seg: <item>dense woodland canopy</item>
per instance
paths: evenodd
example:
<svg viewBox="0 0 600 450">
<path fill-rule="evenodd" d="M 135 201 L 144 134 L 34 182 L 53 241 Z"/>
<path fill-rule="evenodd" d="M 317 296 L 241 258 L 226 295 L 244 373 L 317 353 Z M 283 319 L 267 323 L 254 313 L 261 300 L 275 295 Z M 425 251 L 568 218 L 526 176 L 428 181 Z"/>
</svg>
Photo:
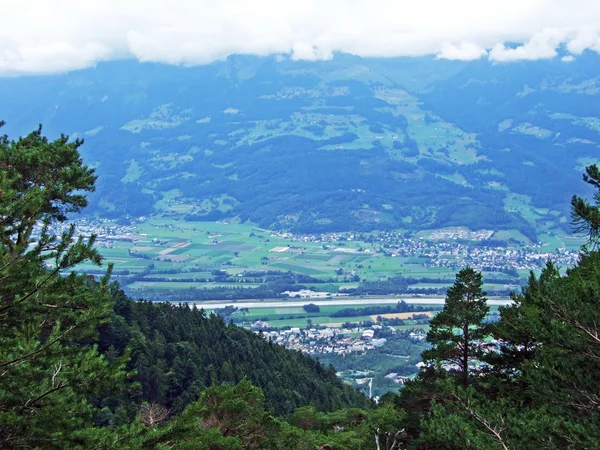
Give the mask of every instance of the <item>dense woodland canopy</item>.
<svg viewBox="0 0 600 450">
<path fill-rule="evenodd" d="M 109 280 L 111 267 L 100 281 L 73 272 L 61 277 L 81 261 L 90 260 L 100 263 L 101 257 L 93 247 L 94 239 L 74 238 L 74 227 L 59 237 L 47 232 L 53 222 L 66 220 L 66 213 L 79 211 L 87 202 L 80 192 L 93 190 L 95 178 L 93 171 L 82 164 L 78 151 L 81 141 L 69 143 L 66 136 L 51 142 L 41 135 L 41 129 L 13 142 L 6 137 L 0 140 L 1 249 L 0 360 L 0 447 L 32 446 L 65 448 L 90 445 L 103 439 L 120 426 L 131 427 L 149 405 L 169 416 L 179 414 L 207 388 L 220 383 L 236 384 L 243 381 L 263 399 L 265 414 L 290 415 L 297 407 L 312 405 L 320 410 L 333 410 L 348 406 L 369 407 L 369 400 L 338 380 L 332 367 L 326 369 L 317 361 L 275 345 L 243 329 L 224 323 L 222 319 L 188 307 L 131 301 Z"/>
<path fill-rule="evenodd" d="M 164 405 L 173 412 L 180 412 L 209 386 L 222 382 L 236 384 L 245 379 L 263 390 L 268 407 L 278 416 L 291 415 L 297 407 L 312 404 L 320 410 L 332 411 L 349 405 L 368 407 L 370 402 L 363 396 L 338 380 L 334 367 L 324 367 L 317 361 L 298 352 L 291 352 L 235 325 L 227 325 L 220 316 L 206 313 L 202 310 L 191 309 L 186 305 L 175 306 L 169 303 L 135 302 L 116 291 L 115 319 L 100 328 L 99 351 L 112 358 L 122 355 L 129 349 L 130 357 L 127 367 L 136 372 L 132 380 L 140 385 L 128 398 L 139 404 L 144 401 Z"/>
<path fill-rule="evenodd" d="M 46 140 L 40 129 L 16 141 L 0 138 L 0 448 L 164 448 L 235 449 L 247 448 L 288 449 L 461 449 L 600 448 L 600 329 L 600 253 L 596 252 L 599 178 L 596 166 L 587 167 L 585 180 L 597 189 L 595 205 L 575 196 L 572 205 L 578 228 L 589 233 L 591 250 L 583 248 L 579 264 L 563 273 L 550 262 L 539 277 L 532 275 L 522 293 L 513 295 L 514 304 L 500 309 L 500 320 L 492 325 L 481 322 L 486 297 L 480 290 L 481 275 L 469 268 L 461 271 L 428 337 L 433 347 L 425 359 L 431 363 L 397 394 L 386 394 L 376 406 L 337 380 L 334 369 L 272 344 L 217 317 L 187 307 L 131 301 L 110 280 L 110 266 L 101 280 L 71 272 L 75 265 L 85 260 L 102 262 L 92 239 L 75 238 L 74 228 L 57 237 L 49 233 L 49 225 L 86 206 L 85 193 L 94 189 L 95 176 L 77 154 L 82 141 Z M 470 350 L 462 364 L 450 365 L 461 348 Z M 476 310 L 465 307 L 476 299 Z"/>
</svg>

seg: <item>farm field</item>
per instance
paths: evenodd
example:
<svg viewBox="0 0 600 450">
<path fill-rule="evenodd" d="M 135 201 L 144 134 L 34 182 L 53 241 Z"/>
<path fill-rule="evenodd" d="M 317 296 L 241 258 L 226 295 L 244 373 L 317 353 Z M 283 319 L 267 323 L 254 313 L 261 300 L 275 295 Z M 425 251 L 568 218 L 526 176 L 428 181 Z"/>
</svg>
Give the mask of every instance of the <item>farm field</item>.
<svg viewBox="0 0 600 450">
<path fill-rule="evenodd" d="M 243 302 L 193 303 L 189 305 L 198 308 L 206 308 L 209 313 L 216 310 L 228 320 L 232 320 L 236 323 L 249 327 L 277 329 L 286 328 L 309 328 L 317 326 L 339 328 L 348 323 L 357 325 L 372 324 L 380 324 L 393 327 L 397 329 L 406 329 L 427 327 L 427 320 L 423 320 L 423 316 L 432 317 L 443 308 L 444 297 L 426 298 L 407 298 L 384 299 L 368 298 L 361 299 L 340 297 L 335 299 L 326 300 L 304 299 L 300 300 L 296 299 L 260 302 Z M 500 305 L 506 305 L 510 303 L 511 299 L 494 297 L 487 300 L 491 314 L 497 312 Z M 404 307 L 412 309 L 406 312 L 392 312 L 400 302 L 405 303 Z M 401 318 L 401 323 L 387 321 Z M 360 308 L 370 308 L 368 313 Z M 375 314 L 371 308 L 380 311 Z M 413 320 L 414 315 L 421 316 Z M 311 311 L 309 305 L 316 311 Z"/>
<path fill-rule="evenodd" d="M 375 233 L 332 233 L 316 236 L 296 236 L 261 229 L 250 223 L 212 222 L 190 222 L 168 218 L 154 217 L 127 227 L 129 233 L 124 237 L 99 234 L 97 247 L 107 262 L 114 264 L 113 276 L 129 294 L 136 298 L 163 299 L 167 292 L 169 301 L 189 301 L 194 299 L 194 292 L 200 292 L 203 300 L 210 299 L 210 290 L 223 289 L 238 292 L 234 298 L 257 298 L 252 291 L 274 282 L 274 278 L 292 274 L 294 279 L 283 284 L 282 291 L 290 291 L 289 296 L 294 297 L 302 288 L 313 291 L 312 295 L 324 297 L 355 289 L 366 282 L 377 283 L 399 277 L 412 280 L 404 292 L 441 293 L 454 282 L 455 275 L 459 268 L 429 264 L 432 253 L 440 243 L 425 236 L 417 241 L 424 255 L 416 254 L 411 255 L 390 253 Z M 529 274 L 529 269 L 519 269 L 510 274 L 498 269 L 483 269 L 484 278 L 491 280 L 484 285 L 485 290 L 495 292 L 520 289 L 519 285 Z M 543 245 L 540 251 L 552 251 L 559 247 L 575 250 L 582 240 L 568 236 L 542 235 Z M 98 275 L 104 270 L 90 264 L 82 264 L 79 270 Z M 453 261 L 453 254 L 440 256 L 440 261 Z"/>
<path fill-rule="evenodd" d="M 256 323 L 263 327 L 275 329 L 286 328 L 304 328 L 318 326 L 340 328 L 344 323 L 359 324 L 377 323 L 377 315 L 335 316 L 336 313 L 349 308 L 374 307 L 391 308 L 396 304 L 383 303 L 385 304 L 371 303 L 367 300 L 362 304 L 340 304 L 328 306 L 320 306 L 318 312 L 307 312 L 303 307 L 295 306 L 286 307 L 284 302 L 276 308 L 270 307 L 240 308 L 229 316 L 235 322 L 250 326 Z M 412 320 L 413 315 L 422 314 L 432 317 L 442 305 L 412 303 L 412 305 L 423 310 L 414 312 L 379 314 L 383 319 L 403 319 L 405 324 L 396 326 L 405 328 L 420 325 L 424 325 L 421 320 Z M 313 303 L 307 299 L 306 304 Z"/>
</svg>

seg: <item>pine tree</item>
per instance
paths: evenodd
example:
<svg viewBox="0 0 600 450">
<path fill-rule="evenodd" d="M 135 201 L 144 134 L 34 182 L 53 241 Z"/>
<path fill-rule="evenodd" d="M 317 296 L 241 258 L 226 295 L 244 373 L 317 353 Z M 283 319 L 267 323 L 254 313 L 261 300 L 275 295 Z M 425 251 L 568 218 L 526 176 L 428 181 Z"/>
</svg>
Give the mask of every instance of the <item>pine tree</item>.
<svg viewBox="0 0 600 450">
<path fill-rule="evenodd" d="M 424 370 L 416 381 L 403 389 L 399 398 L 406 401 L 400 406 L 413 407 L 408 401 L 425 397 L 433 398 L 431 409 L 421 416 L 410 433 L 423 448 L 508 449 L 553 448 L 597 448 L 600 441 L 600 395 L 598 389 L 600 379 L 600 251 L 583 248 L 579 263 L 563 275 L 550 261 L 538 277 L 532 274 L 522 294 L 512 296 L 514 304 L 500 308 L 501 320 L 491 327 L 491 332 L 498 341 L 498 352 L 486 354 L 485 360 L 492 366 L 480 375 L 477 382 L 465 387 L 437 374 L 432 366 Z M 575 196 L 572 202 L 572 214 L 579 231 L 586 231 L 593 249 L 600 243 L 600 172 L 596 166 L 589 166 L 583 179 L 596 187 L 595 205 Z M 442 361 L 456 356 L 457 338 L 463 335 L 456 322 L 448 326 L 448 317 L 437 317 L 432 323 L 431 341 L 435 348 L 429 352 L 429 360 Z M 423 376 L 432 373 L 436 375 L 433 382 Z"/>
<path fill-rule="evenodd" d="M 85 260 L 100 263 L 101 257 L 93 247 L 95 238 L 86 239 L 75 236 L 75 228 L 71 226 L 59 236 L 51 233 L 51 226 L 66 220 L 66 214 L 78 211 L 87 204 L 81 192 L 93 190 L 95 178 L 92 170 L 83 165 L 77 149 L 83 141 L 68 142 L 66 135 L 52 142 L 41 135 L 41 128 L 25 137 L 12 142 L 4 135 L 0 140 L 0 448 L 23 447 L 59 448 L 85 446 L 100 439 L 104 432 L 93 427 L 93 421 L 96 411 L 91 401 L 96 395 L 109 393 L 121 376 L 119 360 L 113 368 L 91 344 L 101 323 L 109 319 L 112 303 L 107 275 L 99 284 L 85 276 L 66 273 Z"/>
<path fill-rule="evenodd" d="M 593 248 L 597 247 L 600 242 L 600 170 L 597 165 L 591 165 L 586 167 L 586 171 L 583 175 L 583 180 L 597 189 L 594 195 L 594 203 L 593 205 L 584 199 L 576 195 L 573 196 L 571 202 L 571 211 L 572 221 L 575 233 L 584 233 L 588 235 L 588 242 Z"/>
<path fill-rule="evenodd" d="M 488 333 L 483 321 L 489 310 L 487 304 L 486 293 L 482 291 L 482 274 L 468 267 L 459 272 L 456 276 L 456 282 L 448 291 L 444 309 L 431 320 L 427 340 L 434 347 L 423 353 L 423 361 L 455 364 L 458 368 L 463 386 L 467 386 L 469 382 L 469 363 L 482 357 L 483 340 Z"/>
</svg>

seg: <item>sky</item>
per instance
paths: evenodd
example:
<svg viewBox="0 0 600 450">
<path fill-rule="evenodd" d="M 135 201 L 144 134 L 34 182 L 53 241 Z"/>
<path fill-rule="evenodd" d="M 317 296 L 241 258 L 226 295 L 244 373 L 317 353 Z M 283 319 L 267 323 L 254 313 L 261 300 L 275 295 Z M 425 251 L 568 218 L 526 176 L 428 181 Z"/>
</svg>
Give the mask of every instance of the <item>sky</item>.
<svg viewBox="0 0 600 450">
<path fill-rule="evenodd" d="M 0 29 L 0 74 L 9 75 L 54 73 L 86 68 L 103 61 L 126 58 L 180 65 L 199 65 L 223 59 L 232 54 L 279 55 L 299 60 L 320 60 L 332 58 L 334 52 L 344 52 L 366 57 L 432 56 L 446 59 L 469 60 L 484 58 L 500 63 L 515 61 L 555 58 L 561 46 L 569 53 L 561 57 L 567 64 L 586 50 L 600 52 L 600 0 L 242 0 L 1 0 L 2 22 Z"/>
</svg>

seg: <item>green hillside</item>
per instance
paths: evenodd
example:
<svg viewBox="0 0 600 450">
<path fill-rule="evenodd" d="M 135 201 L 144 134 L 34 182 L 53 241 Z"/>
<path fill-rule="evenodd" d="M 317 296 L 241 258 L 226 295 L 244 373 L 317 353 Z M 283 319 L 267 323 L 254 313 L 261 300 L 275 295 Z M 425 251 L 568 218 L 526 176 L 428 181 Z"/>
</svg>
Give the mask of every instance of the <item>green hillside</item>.
<svg viewBox="0 0 600 450">
<path fill-rule="evenodd" d="M 188 221 L 245 220 L 264 228 L 308 232 L 401 229 L 409 231 L 453 226 L 520 233 L 535 242 L 538 234 L 569 230 L 568 193 L 580 191 L 580 172 L 586 164 L 597 161 L 596 149 L 600 140 L 596 108 L 598 55 L 586 54 L 567 66 L 559 61 L 534 61 L 504 65 L 481 61 L 466 63 L 421 58 L 409 59 L 372 59 L 339 54 L 333 60 L 311 63 L 269 57 L 235 56 L 207 66 L 188 68 L 124 61 L 99 64 L 97 68 L 49 77 L 4 78 L 0 81 L 1 113 L 11 134 L 24 134 L 43 121 L 51 136 L 63 131 L 87 141 L 82 155 L 100 176 L 87 213 L 122 220 L 132 217 L 183 218 Z"/>
<path fill-rule="evenodd" d="M 132 349 L 127 367 L 138 372 L 130 381 L 139 385 L 134 396 L 129 396 L 124 404 L 134 401 L 139 404 L 143 402 L 158 403 L 177 413 L 181 411 L 209 386 L 221 383 L 237 384 L 244 379 L 261 388 L 265 395 L 266 406 L 278 416 L 289 416 L 299 407 L 310 405 L 326 412 L 346 407 L 369 407 L 368 399 L 340 381 L 333 366 L 326 368 L 313 359 L 298 352 L 289 351 L 235 325 L 228 325 L 217 315 L 183 306 L 175 306 L 168 303 L 134 302 L 116 290 L 115 318 L 100 329 L 99 350 L 112 358 L 118 357 L 127 349 Z"/>
<path fill-rule="evenodd" d="M 423 365 L 415 380 L 405 380 L 399 394 L 385 394 L 376 406 L 336 378 L 335 369 L 287 350 L 211 315 L 183 306 L 130 301 L 110 280 L 112 264 L 100 279 L 72 271 L 77 265 L 103 260 L 94 246 L 96 237 L 76 237 L 74 225 L 57 235 L 52 228 L 87 205 L 85 193 L 93 190 L 96 177 L 79 156 L 80 141 L 47 140 L 40 130 L 14 142 L 0 137 L 0 427 L 0 447 L 8 449 L 195 449 L 218 450 L 247 449 L 378 449 L 424 448 L 431 449 L 598 449 L 600 417 L 598 411 L 599 351 L 600 252 L 582 249 L 579 262 L 564 275 L 549 261 L 538 278 L 532 273 L 523 292 L 512 296 L 513 303 L 500 308 L 497 322 L 487 321 L 488 306 L 481 273 L 469 267 L 459 271 L 449 291 L 443 310 L 432 319 L 426 338 L 432 349 L 422 353 Z M 596 189 L 593 203 L 574 195 L 571 207 L 580 231 L 587 233 L 590 248 L 598 248 L 600 168 L 588 165 L 584 179 Z"/>
</svg>

